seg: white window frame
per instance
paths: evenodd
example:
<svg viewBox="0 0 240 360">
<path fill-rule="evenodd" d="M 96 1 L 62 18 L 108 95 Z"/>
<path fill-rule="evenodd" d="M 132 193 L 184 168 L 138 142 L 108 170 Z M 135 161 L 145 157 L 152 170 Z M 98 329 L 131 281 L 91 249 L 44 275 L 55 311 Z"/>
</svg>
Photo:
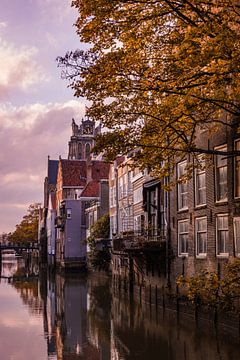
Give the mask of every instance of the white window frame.
<svg viewBox="0 0 240 360">
<path fill-rule="evenodd" d="M 234 160 L 234 197 L 239 199 L 240 197 L 240 183 L 239 186 L 239 192 L 238 194 L 237 187 L 238 183 L 237 182 L 237 174 L 239 171 L 239 179 L 240 177 L 240 156 L 236 156 Z M 240 139 L 236 139 L 234 143 L 234 149 L 240 151 Z"/>
<path fill-rule="evenodd" d="M 110 201 L 109 202 L 110 208 L 114 207 L 114 188 L 112 187 L 110 187 L 109 196 L 110 194 Z"/>
<path fill-rule="evenodd" d="M 222 161 L 225 161 L 226 161 L 226 165 L 222 166 L 218 166 L 218 161 L 221 161 L 220 159 L 220 157 L 224 158 L 224 156 L 222 155 L 215 155 L 215 190 L 216 202 L 219 203 L 223 202 L 227 202 L 228 200 L 227 194 L 225 195 L 227 196 L 221 199 L 219 197 L 219 185 L 220 181 L 219 180 L 218 169 L 227 167 L 226 168 L 226 189 L 228 185 L 227 182 L 227 174 L 228 170 L 227 166 L 227 159 L 223 159 Z M 227 151 L 227 144 L 225 144 L 214 148 L 214 150 L 221 151 Z"/>
<path fill-rule="evenodd" d="M 200 168 L 196 168 L 195 171 L 195 206 L 198 207 L 205 206 L 206 204 L 206 173 L 205 164 L 205 160 L 202 155 L 199 155 L 197 158 L 198 163 L 199 161 Z M 205 194 L 205 202 L 201 203 L 199 201 L 199 191 L 203 190 L 204 188 Z M 202 187 L 202 189 L 199 185 L 199 176 L 203 175 L 204 173 L 205 181 L 205 187 Z"/>
<path fill-rule="evenodd" d="M 139 203 L 143 201 L 143 188 L 141 187 L 138 188 L 133 190 L 133 204 L 135 204 Z"/>
<path fill-rule="evenodd" d="M 178 207 L 178 211 L 187 210 L 188 210 L 188 204 L 187 204 L 184 206 L 182 206 L 182 200 L 183 196 L 186 196 L 188 203 L 188 182 L 186 181 L 187 182 L 179 183 L 177 185 L 177 191 Z M 177 166 L 177 179 L 179 180 L 185 172 L 185 169 L 187 165 L 187 160 L 185 160 L 183 161 L 178 163 Z M 181 175 L 181 167 L 184 167 L 183 173 Z M 186 191 L 182 191 L 184 186 L 186 186 Z"/>
<path fill-rule="evenodd" d="M 219 252 L 219 239 L 218 234 L 219 236 L 219 231 L 227 231 L 227 241 L 225 238 L 225 245 L 224 243 L 225 250 L 228 248 L 229 244 L 229 233 L 228 218 L 228 214 L 226 213 L 224 214 L 217 214 L 216 219 L 216 256 L 219 257 L 229 257 L 229 253 L 228 251 L 223 252 Z M 219 219 L 222 217 L 227 218 L 227 228 L 219 229 Z"/>
<path fill-rule="evenodd" d="M 117 216 L 113 215 L 111 216 L 110 217 L 110 229 L 111 239 L 112 237 L 112 236 L 116 234 L 116 217 Z"/>
<path fill-rule="evenodd" d="M 71 219 L 72 215 L 72 209 L 71 208 L 67 208 L 66 211 L 66 217 L 67 219 Z"/>
<path fill-rule="evenodd" d="M 134 216 L 134 233 L 137 235 L 139 235 L 141 232 L 142 223 L 141 225 L 142 218 L 141 220 L 141 215 L 136 215 L 138 216 Z"/>
<path fill-rule="evenodd" d="M 119 179 L 119 185 L 118 183 L 119 193 L 119 198 L 120 200 L 123 196 L 123 178 L 122 175 Z"/>
<path fill-rule="evenodd" d="M 179 220 L 178 223 L 177 235 L 178 237 L 178 256 L 181 257 L 186 256 L 187 258 L 188 254 L 188 250 L 187 252 L 181 252 L 180 249 L 181 249 L 180 242 L 180 236 L 183 235 L 187 234 L 187 249 L 189 246 L 189 219 L 182 219 L 184 220 Z M 187 225 L 187 232 L 181 232 L 180 234 L 180 226 L 182 223 L 186 223 Z"/>
<path fill-rule="evenodd" d="M 196 254 L 196 258 L 201 259 L 201 258 L 205 258 L 207 257 L 207 239 L 208 235 L 207 228 L 207 217 L 205 216 L 203 217 L 201 217 L 195 218 L 195 238 Z M 204 252 L 199 253 L 199 235 L 205 233 L 206 235 L 206 245 L 205 243 L 206 251 Z M 200 221 L 204 221 L 202 220 L 206 221 L 206 228 L 203 230 L 199 230 L 198 225 Z"/>
<path fill-rule="evenodd" d="M 240 227 L 240 217 L 234 217 L 233 220 L 233 227 L 234 239 L 235 249 L 235 253 L 236 257 L 240 257 L 240 230 L 238 233 L 236 227 L 236 222 L 239 222 L 239 229 Z M 237 241 L 237 240 L 237 235 L 239 239 L 239 241 Z M 239 247 L 238 245 L 239 243 Z"/>
</svg>

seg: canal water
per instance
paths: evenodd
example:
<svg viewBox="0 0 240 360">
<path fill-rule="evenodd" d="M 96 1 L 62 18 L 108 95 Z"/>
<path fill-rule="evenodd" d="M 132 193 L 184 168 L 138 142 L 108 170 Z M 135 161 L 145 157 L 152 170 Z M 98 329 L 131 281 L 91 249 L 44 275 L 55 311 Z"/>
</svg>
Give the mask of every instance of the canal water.
<svg viewBox="0 0 240 360">
<path fill-rule="evenodd" d="M 238 335 L 218 334 L 214 328 L 206 324 L 196 325 L 192 319 L 186 316 L 185 320 L 179 321 L 175 311 L 153 307 L 149 305 L 130 302 L 127 298 L 112 291 L 111 282 L 107 276 L 99 275 L 94 275 L 82 277 L 75 275 L 68 276 L 58 275 L 47 276 L 43 271 L 39 273 L 36 265 L 28 263 L 27 267 L 23 260 L 4 259 L 2 264 L 0 288 L 0 360 L 75 360 L 79 359 L 92 360 L 182 360 L 240 360 L 240 345 Z"/>
</svg>

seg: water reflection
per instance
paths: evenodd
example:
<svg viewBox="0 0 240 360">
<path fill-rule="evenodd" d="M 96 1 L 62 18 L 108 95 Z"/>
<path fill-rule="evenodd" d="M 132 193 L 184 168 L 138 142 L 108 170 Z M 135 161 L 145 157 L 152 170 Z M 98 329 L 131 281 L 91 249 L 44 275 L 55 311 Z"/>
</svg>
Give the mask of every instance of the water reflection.
<svg viewBox="0 0 240 360">
<path fill-rule="evenodd" d="M 34 360 L 52 359 L 63 360 L 77 359 L 94 360 L 130 360 L 141 359 L 192 360 L 239 359 L 239 344 L 238 339 L 222 337 L 217 337 L 214 331 L 204 324 L 199 323 L 197 328 L 191 319 L 182 315 L 177 320 L 175 312 L 129 301 L 124 295 L 112 290 L 110 279 L 105 276 L 94 275 L 86 277 L 55 274 L 47 277 L 46 271 L 41 271 L 37 279 L 36 274 L 36 268 L 27 269 L 27 276 L 23 278 L 25 265 L 23 261 L 13 263 L 3 263 L 2 275 L 11 277 L 11 281 L 2 278 L 0 286 L 0 304 L 2 309 L 6 311 L 6 316 L 1 317 L 0 324 L 0 342 L 1 360 L 17 359 Z M 7 339 L 11 337 L 11 346 Z"/>
</svg>

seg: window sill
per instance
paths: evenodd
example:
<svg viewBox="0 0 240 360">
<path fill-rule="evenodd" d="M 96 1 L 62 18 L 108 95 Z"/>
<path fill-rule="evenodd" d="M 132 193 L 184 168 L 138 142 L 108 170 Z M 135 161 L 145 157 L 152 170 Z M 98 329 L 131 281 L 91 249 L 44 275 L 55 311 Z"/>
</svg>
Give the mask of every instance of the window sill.
<svg viewBox="0 0 240 360">
<path fill-rule="evenodd" d="M 180 209 L 176 212 L 181 213 L 188 212 L 189 210 L 189 208 L 182 208 L 184 209 Z"/>
<path fill-rule="evenodd" d="M 181 258 L 188 258 L 188 253 L 184 253 L 182 254 L 178 254 L 178 257 Z"/>
<path fill-rule="evenodd" d="M 219 201 L 215 201 L 215 204 L 216 206 L 221 205 L 227 205 L 228 204 L 228 200 L 223 200 Z"/>
<path fill-rule="evenodd" d="M 221 259 L 225 259 L 229 258 L 229 253 L 225 253 L 223 254 L 217 254 L 217 258 Z"/>
<path fill-rule="evenodd" d="M 199 205 L 195 205 L 195 210 L 197 210 L 207 208 L 207 204 L 203 204 Z"/>
<path fill-rule="evenodd" d="M 205 255 L 196 255 L 196 259 L 207 259 L 207 254 L 203 254 Z"/>
</svg>

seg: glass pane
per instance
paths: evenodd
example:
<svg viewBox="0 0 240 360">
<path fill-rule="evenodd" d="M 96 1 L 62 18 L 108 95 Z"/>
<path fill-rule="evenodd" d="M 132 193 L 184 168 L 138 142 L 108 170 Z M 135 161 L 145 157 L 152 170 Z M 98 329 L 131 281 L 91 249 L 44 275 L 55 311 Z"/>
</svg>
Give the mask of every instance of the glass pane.
<svg viewBox="0 0 240 360">
<path fill-rule="evenodd" d="M 207 220 L 205 218 L 203 219 L 198 219 L 197 221 L 198 227 L 197 225 L 198 231 L 206 231 Z"/>
<path fill-rule="evenodd" d="M 202 233 L 198 234 L 198 254 L 205 254 L 206 252 L 206 233 Z"/>
<path fill-rule="evenodd" d="M 217 167 L 224 166 L 228 165 L 227 164 L 227 159 L 226 155 L 217 155 Z M 223 147 L 215 150 L 222 151 L 227 151 L 227 146 Z"/>
<path fill-rule="evenodd" d="M 218 189 L 218 200 L 221 200 L 227 198 L 227 167 L 223 167 L 218 169 L 218 185 L 217 183 Z"/>
</svg>

